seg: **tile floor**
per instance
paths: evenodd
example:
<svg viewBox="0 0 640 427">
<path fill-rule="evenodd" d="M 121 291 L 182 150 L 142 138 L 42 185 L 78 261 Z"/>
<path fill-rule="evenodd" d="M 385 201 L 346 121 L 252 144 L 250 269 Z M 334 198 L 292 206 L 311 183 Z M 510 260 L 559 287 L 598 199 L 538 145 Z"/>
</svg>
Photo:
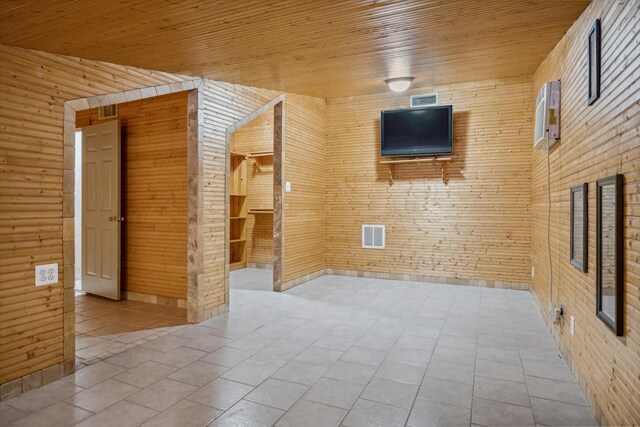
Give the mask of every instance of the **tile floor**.
<svg viewBox="0 0 640 427">
<path fill-rule="evenodd" d="M 230 273 L 230 288 L 233 290 L 244 290 L 267 291 L 273 291 L 272 281 L 273 271 L 269 269 L 246 268 L 241 270 L 237 270 Z"/>
<path fill-rule="evenodd" d="M 72 425 L 91 426 L 238 426 L 306 426 L 557 425 L 595 425 L 583 396 L 541 319 L 531 295 L 527 292 L 334 276 L 324 276 L 283 293 L 256 291 L 248 282 L 263 274 L 265 290 L 270 288 L 270 271 L 246 270 L 232 273 L 231 312 L 196 325 L 178 326 L 148 337 L 147 341 L 78 370 L 75 374 L 0 404 L 0 424 L 16 426 Z"/>
<path fill-rule="evenodd" d="M 76 297 L 76 359 L 78 368 L 98 362 L 123 351 L 169 333 L 172 327 L 186 324 L 186 309 L 182 309 L 127 300 L 117 301 L 77 292 Z"/>
</svg>

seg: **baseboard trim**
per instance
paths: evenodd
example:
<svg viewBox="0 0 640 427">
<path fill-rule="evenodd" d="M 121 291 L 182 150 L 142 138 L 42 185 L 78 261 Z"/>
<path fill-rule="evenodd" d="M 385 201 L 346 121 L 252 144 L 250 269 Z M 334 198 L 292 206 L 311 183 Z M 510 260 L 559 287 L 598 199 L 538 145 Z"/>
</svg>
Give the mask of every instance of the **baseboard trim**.
<svg viewBox="0 0 640 427">
<path fill-rule="evenodd" d="M 247 263 L 247 268 L 253 268 L 262 269 L 273 270 L 273 266 L 272 264 L 258 263 Z"/>
<path fill-rule="evenodd" d="M 187 300 L 178 298 L 134 292 L 128 291 L 123 291 L 123 299 L 147 303 L 180 308 L 187 308 Z"/>
<path fill-rule="evenodd" d="M 472 279 L 465 279 L 423 275 L 396 273 L 386 273 L 356 270 L 348 270 L 340 269 L 326 268 L 283 283 L 279 291 L 284 291 L 291 288 L 324 275 L 333 275 L 351 277 L 358 277 L 379 279 L 420 282 L 439 284 L 471 286 L 504 289 L 522 290 L 530 291 L 530 283 L 526 283 L 503 281 L 499 281 Z"/>
<path fill-rule="evenodd" d="M 595 395 L 573 359 L 568 349 L 562 340 L 561 337 L 540 301 L 536 293 L 531 291 L 534 300 L 538 306 L 543 319 L 554 340 L 558 345 L 560 352 L 565 360 L 570 370 L 583 392 L 594 417 L 597 422 L 602 426 L 609 425 L 600 405 L 597 401 Z"/>
<path fill-rule="evenodd" d="M 326 268 L 324 274 L 333 275 L 382 279 L 408 281 L 425 282 L 437 284 L 459 285 L 492 288 L 520 290 L 530 290 L 530 283 L 526 283 L 503 281 L 488 280 L 455 278 L 436 276 L 419 275 L 415 274 L 393 273 L 388 273 L 354 270 L 349 270 Z"/>
<path fill-rule="evenodd" d="M 69 364 L 66 367 L 64 362 L 60 362 L 7 382 L 0 385 L 0 401 L 5 401 L 50 383 L 74 372 L 74 366 Z"/>
<path fill-rule="evenodd" d="M 304 283 L 322 276 L 326 274 L 326 269 L 321 269 L 314 272 L 308 274 L 289 281 L 285 282 L 280 285 L 280 289 L 274 289 L 275 291 L 282 292 Z"/>
<path fill-rule="evenodd" d="M 196 324 L 209 319 L 229 312 L 229 307 L 228 302 L 211 308 L 201 310 Z"/>
</svg>

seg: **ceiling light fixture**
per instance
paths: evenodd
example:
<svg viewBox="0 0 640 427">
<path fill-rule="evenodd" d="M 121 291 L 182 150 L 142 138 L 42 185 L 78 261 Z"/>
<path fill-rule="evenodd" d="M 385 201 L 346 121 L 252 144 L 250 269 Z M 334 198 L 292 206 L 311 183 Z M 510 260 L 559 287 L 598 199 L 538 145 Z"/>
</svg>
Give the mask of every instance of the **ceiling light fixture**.
<svg viewBox="0 0 640 427">
<path fill-rule="evenodd" d="M 415 77 L 400 77 L 396 78 L 392 78 L 385 80 L 385 82 L 393 92 L 403 92 L 407 90 L 410 86 Z"/>
</svg>

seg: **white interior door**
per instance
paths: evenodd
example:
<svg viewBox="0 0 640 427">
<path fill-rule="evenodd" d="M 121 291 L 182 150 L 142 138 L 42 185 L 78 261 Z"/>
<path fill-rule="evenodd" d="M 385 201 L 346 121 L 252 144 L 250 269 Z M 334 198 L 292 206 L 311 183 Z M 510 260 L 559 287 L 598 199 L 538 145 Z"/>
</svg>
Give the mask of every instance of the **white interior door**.
<svg viewBox="0 0 640 427">
<path fill-rule="evenodd" d="M 82 216 L 82 247 L 83 251 L 82 276 L 82 289 L 86 292 L 117 300 L 120 300 L 120 268 L 120 225 L 122 220 L 120 206 L 120 122 L 116 120 L 82 128 L 82 175 L 83 179 Z"/>
</svg>

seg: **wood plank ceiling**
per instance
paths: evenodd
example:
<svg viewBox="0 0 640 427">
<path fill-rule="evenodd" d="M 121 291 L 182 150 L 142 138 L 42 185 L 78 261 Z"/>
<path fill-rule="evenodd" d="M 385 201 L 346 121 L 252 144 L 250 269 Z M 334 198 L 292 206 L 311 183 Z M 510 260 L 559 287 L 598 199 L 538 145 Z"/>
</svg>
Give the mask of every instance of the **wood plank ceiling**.
<svg viewBox="0 0 640 427">
<path fill-rule="evenodd" d="M 0 4 L 0 44 L 9 45 L 163 71 L 208 77 L 217 80 L 328 98 L 385 92 L 385 78 L 409 75 L 416 77 L 415 85 L 424 86 L 497 79 L 532 74 L 574 21 L 589 4 L 589 0 L 399 0 L 395 1 L 365 0 L 234 0 L 129 0 L 76 0 L 19 0 Z"/>
</svg>

